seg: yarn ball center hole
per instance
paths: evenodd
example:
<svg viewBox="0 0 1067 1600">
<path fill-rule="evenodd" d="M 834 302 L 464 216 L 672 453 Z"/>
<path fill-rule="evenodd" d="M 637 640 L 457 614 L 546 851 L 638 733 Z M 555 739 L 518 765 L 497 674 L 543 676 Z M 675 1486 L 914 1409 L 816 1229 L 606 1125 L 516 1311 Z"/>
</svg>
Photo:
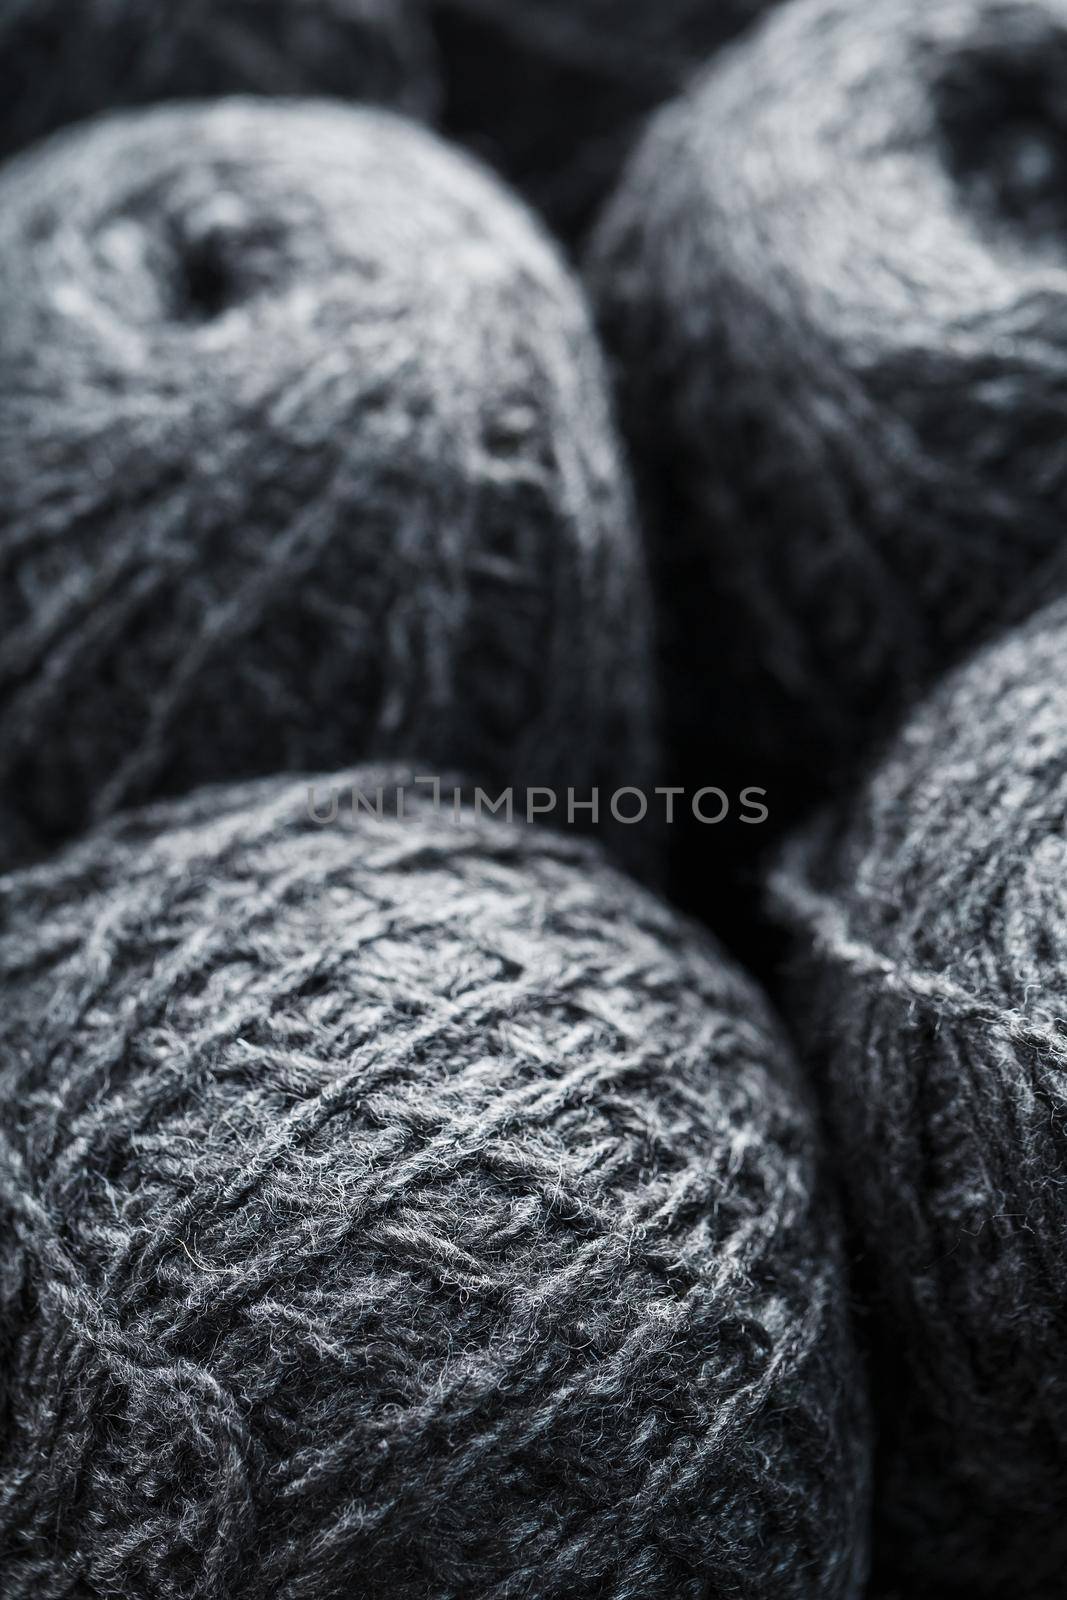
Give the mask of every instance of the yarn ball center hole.
<svg viewBox="0 0 1067 1600">
<path fill-rule="evenodd" d="M 178 249 L 175 294 L 178 310 L 183 320 L 208 322 L 218 317 L 232 305 L 237 297 L 238 289 L 225 246 L 217 233 L 209 233 L 199 238 L 183 241 Z"/>
<path fill-rule="evenodd" d="M 179 322 L 210 323 L 250 297 L 258 289 L 273 287 L 281 270 L 280 224 L 250 213 L 240 198 L 225 191 L 206 201 L 199 198 L 189 206 L 177 205 L 168 222 L 168 284 L 171 316 Z"/>
</svg>

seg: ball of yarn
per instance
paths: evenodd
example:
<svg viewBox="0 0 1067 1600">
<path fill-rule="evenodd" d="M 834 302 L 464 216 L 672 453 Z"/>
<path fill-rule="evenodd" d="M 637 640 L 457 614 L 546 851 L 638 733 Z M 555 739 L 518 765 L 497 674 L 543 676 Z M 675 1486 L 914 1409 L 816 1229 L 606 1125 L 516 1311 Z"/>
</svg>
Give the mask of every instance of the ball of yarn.
<svg viewBox="0 0 1067 1600">
<path fill-rule="evenodd" d="M 7 0 L 0 10 L 0 57 L 4 64 L 5 101 L 0 114 L 0 153 L 10 152 L 66 124 L 120 105 L 144 104 L 177 97 L 209 97 L 242 92 L 275 95 L 324 94 L 387 103 L 420 115 L 436 105 L 436 79 L 425 15 L 416 0 L 162 0 Z"/>
<path fill-rule="evenodd" d="M 786 854 L 776 878 L 776 898 L 797 936 L 793 1015 L 824 1089 L 867 1295 L 882 1432 L 880 1564 L 900 1581 L 900 1595 L 1046 1597 L 1059 1592 L 1067 1559 L 1067 1260 L 1062 1247 L 1067 1224 L 1067 727 L 1067 604 L 1062 601 L 964 667 L 909 724 L 846 814 L 820 826 Z"/>
<path fill-rule="evenodd" d="M 608 341 L 618 361 L 626 425 L 647 493 L 650 531 L 671 631 L 665 645 L 673 744 L 691 764 L 769 786 L 780 821 L 809 805 L 937 674 L 975 644 L 1063 539 L 1067 406 L 1067 128 L 1061 90 L 1067 66 L 1067 6 L 1060 0 L 960 0 L 932 7 L 923 0 L 804 0 L 774 13 L 654 122 L 599 226 L 589 263 Z"/>
<path fill-rule="evenodd" d="M 853 1596 L 864 1564 L 865 1434 L 832 1219 L 817 1171 L 812 1122 L 783 1043 L 760 998 L 703 938 L 573 838 L 463 812 L 457 825 L 424 797 L 318 826 L 299 779 L 212 792 L 113 822 L 56 860 L 0 881 L 0 1349 L 0 1546 L 5 1596 L 146 1595 L 163 1600 L 491 1597 Z M 369 797 L 393 777 L 361 771 L 342 780 Z"/>
<path fill-rule="evenodd" d="M 205 782 L 390 755 L 462 768 L 478 781 L 572 786 L 642 781 L 649 739 L 645 583 L 598 352 L 579 291 L 525 211 L 466 158 L 386 112 L 313 103 L 246 101 L 138 112 L 75 131 L 13 162 L 0 180 L 0 506 L 0 824 L 8 857 L 68 835 L 92 815 Z"/>
<path fill-rule="evenodd" d="M 621 0 L 429 0 L 442 67 L 444 125 L 502 169 L 572 239 L 579 236 L 616 177 L 644 116 L 678 89 L 715 49 L 746 27 L 771 0 Z"/>
</svg>

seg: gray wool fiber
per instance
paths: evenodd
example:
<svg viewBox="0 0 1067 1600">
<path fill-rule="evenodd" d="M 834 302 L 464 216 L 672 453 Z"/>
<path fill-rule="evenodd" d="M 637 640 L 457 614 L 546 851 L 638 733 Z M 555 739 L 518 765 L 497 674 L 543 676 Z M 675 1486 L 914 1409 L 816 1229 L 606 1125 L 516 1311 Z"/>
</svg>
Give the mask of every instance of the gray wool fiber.
<svg viewBox="0 0 1067 1600">
<path fill-rule="evenodd" d="M 588 268 L 619 377 L 624 420 L 643 487 L 664 617 L 665 700 L 677 762 L 771 788 L 781 822 L 822 796 L 937 674 L 981 639 L 1062 541 L 1067 484 L 1067 130 L 1067 4 L 1062 0 L 879 0 L 803 0 L 772 14 L 654 121 L 598 227 Z"/>
<path fill-rule="evenodd" d="M 130 113 L 57 136 L 0 175 L 0 486 L 0 860 L 25 859 L 115 809 L 207 782 L 388 757 L 465 770 L 476 783 L 588 787 L 646 781 L 650 724 L 646 592 L 629 491 L 609 410 L 603 368 L 580 291 L 529 214 L 468 158 L 386 111 L 252 99 Z"/>
<path fill-rule="evenodd" d="M 796 964 L 790 1011 L 820 1085 L 845 1188 L 869 1336 L 881 1445 L 876 1494 L 878 1570 L 899 1596 L 1052 1599 L 1062 1594 L 1067 1561 L 1067 951 L 1067 603 L 1061 600 L 962 668 L 908 724 L 849 807 L 790 847 L 775 877 L 775 903 L 793 932 Z"/>
<path fill-rule="evenodd" d="M 53 860 L 0 881 L 0 1515 L 0 1587 L 6 1600 L 122 1595 L 123 1600 L 575 1600 L 748 1600 L 859 1596 L 865 1571 L 866 1414 L 849 1338 L 833 1210 L 822 1187 L 812 1117 L 785 1044 L 757 993 L 699 933 L 572 837 L 466 813 L 457 825 L 408 792 L 405 817 L 314 824 L 303 781 L 278 779 L 199 795 L 115 820 Z M 362 771 L 341 780 L 370 796 L 398 776 Z"/>
<path fill-rule="evenodd" d="M 546 213 L 566 238 L 577 240 L 611 186 L 648 112 L 675 94 L 715 50 L 750 24 L 772 0 L 528 0 L 430 0 L 443 81 L 443 124 L 495 164 Z"/>
<path fill-rule="evenodd" d="M 421 0 L 4 0 L 0 8 L 0 57 L 5 92 L 0 110 L 0 155 L 27 145 L 62 126 L 114 108 L 177 98 L 206 98 L 235 93 L 274 95 L 323 94 L 390 105 L 413 114 L 427 114 L 436 107 L 437 87 L 432 48 Z"/>
</svg>

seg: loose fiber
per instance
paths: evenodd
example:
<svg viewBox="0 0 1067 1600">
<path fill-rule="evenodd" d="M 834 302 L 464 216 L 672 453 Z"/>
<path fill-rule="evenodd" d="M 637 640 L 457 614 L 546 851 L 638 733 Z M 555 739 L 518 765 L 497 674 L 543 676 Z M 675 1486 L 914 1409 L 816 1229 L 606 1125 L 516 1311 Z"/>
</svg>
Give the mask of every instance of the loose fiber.
<svg viewBox="0 0 1067 1600">
<path fill-rule="evenodd" d="M 18 149 L 64 125 L 119 106 L 240 93 L 275 95 L 326 94 L 385 103 L 421 115 L 436 107 L 436 75 L 424 11 L 418 0 L 5 0 L 0 10 L 0 59 L 4 67 L 4 103 L 0 111 L 0 154 Z"/>
<path fill-rule="evenodd" d="M 832 1221 L 817 1173 L 812 1123 L 787 1052 L 759 997 L 706 940 L 571 837 L 465 813 L 457 826 L 408 792 L 404 816 L 312 822 L 302 781 L 278 780 L 201 796 L 112 823 L 52 862 L 0 880 L 0 1348 L 0 1559 L 6 1600 L 90 1593 L 132 1600 L 333 1600 L 333 1596 L 628 1600 L 858 1595 L 864 1562 L 865 1434 Z M 333 781 L 371 799 L 397 775 L 361 771 Z"/>
<path fill-rule="evenodd" d="M 211 781 L 388 756 L 463 767 L 477 782 L 585 787 L 644 781 L 649 737 L 645 594 L 630 498 L 608 409 L 601 363 L 580 293 L 527 213 L 465 157 L 388 113 L 319 103 L 243 101 L 138 112 L 79 129 L 13 162 L 0 185 L 0 669 L 0 856 L 21 858 L 118 807 Z"/>
<path fill-rule="evenodd" d="M 794 1020 L 823 1086 L 867 1297 L 883 1443 L 876 1505 L 880 1514 L 879 1565 L 907 1596 L 1051 1597 L 1061 1593 L 1067 1561 L 1067 1079 L 1067 681 L 1067 603 L 1061 601 L 961 670 L 908 725 L 848 812 L 789 850 L 776 879 L 776 901 L 795 934 Z"/>
<path fill-rule="evenodd" d="M 673 95 L 714 50 L 749 24 L 770 0 L 542 0 L 430 0 L 444 79 L 443 120 L 451 131 L 494 163 L 541 207 L 564 234 L 576 239 L 608 191 L 646 114 Z"/>
<path fill-rule="evenodd" d="M 1067 7 L 1062 0 L 880 0 L 804 0 L 774 13 L 655 121 L 599 227 L 589 264 L 608 340 L 618 362 L 626 425 L 645 486 L 664 608 L 673 629 L 665 645 L 673 744 L 689 764 L 769 786 L 780 821 L 821 795 L 925 684 L 997 621 L 1033 571 L 1061 546 L 1067 474 L 1067 121 L 1061 89 L 1067 70 Z"/>
</svg>

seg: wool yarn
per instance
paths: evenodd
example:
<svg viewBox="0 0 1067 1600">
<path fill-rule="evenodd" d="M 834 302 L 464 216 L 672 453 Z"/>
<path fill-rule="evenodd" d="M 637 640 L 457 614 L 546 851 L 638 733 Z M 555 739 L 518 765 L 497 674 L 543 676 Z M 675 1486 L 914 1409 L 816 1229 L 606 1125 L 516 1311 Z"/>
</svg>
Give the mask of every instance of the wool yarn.
<svg viewBox="0 0 1067 1600">
<path fill-rule="evenodd" d="M 1061 1593 L 1067 1558 L 1067 1114 L 1067 682 L 1067 602 L 1061 600 L 964 666 L 908 724 L 848 810 L 790 846 L 775 876 L 775 901 L 796 935 L 793 1017 L 823 1087 L 868 1301 L 881 1431 L 879 1566 L 901 1596 L 1051 1597 Z"/>
<path fill-rule="evenodd" d="M 429 0 L 443 79 L 443 125 L 497 166 L 548 214 L 556 228 L 571 240 L 578 239 L 614 181 L 645 115 L 676 92 L 715 49 L 749 25 L 771 0 L 606 0 Z"/>
<path fill-rule="evenodd" d="M 64 125 L 119 106 L 240 93 L 279 95 L 323 94 L 385 103 L 415 114 L 429 114 L 437 104 L 436 70 L 425 16 L 419 0 L 76 0 L 5 0 L 0 10 L 0 59 L 4 64 L 4 105 L 0 112 L 0 154 L 18 149 Z"/>
<path fill-rule="evenodd" d="M 931 680 L 999 624 L 1006 606 L 1061 543 L 1067 462 L 1067 280 L 1063 277 L 1067 143 L 1061 89 L 1067 62 L 1067 7 L 1062 0 L 879 0 L 804 0 L 774 12 L 653 122 L 598 227 L 588 263 L 607 338 L 618 364 L 624 419 L 643 483 L 669 635 L 664 642 L 671 744 L 682 763 L 768 786 L 780 822 L 812 805 Z"/>
<path fill-rule="evenodd" d="M 0 1569 L 5 1600 L 87 1593 L 159 1600 L 462 1599 L 855 1596 L 865 1562 L 866 1419 L 847 1327 L 833 1216 L 817 1173 L 812 1120 L 783 1041 L 759 996 L 699 933 L 607 866 L 594 844 L 474 813 L 440 814 L 421 791 L 394 802 L 398 775 L 362 770 L 342 780 L 367 801 L 322 826 L 296 778 L 216 790 L 115 820 L 50 862 L 0 880 L 0 1349 Z"/>
<path fill-rule="evenodd" d="M 466 157 L 384 110 L 253 99 L 134 112 L 63 135 L 12 163 L 0 179 L 0 525 L 0 856 L 21 859 L 114 809 L 205 782 L 389 756 L 464 769 L 478 782 L 586 787 L 644 781 L 650 739 L 646 582 L 598 351 L 579 290 L 530 216 Z"/>
</svg>

